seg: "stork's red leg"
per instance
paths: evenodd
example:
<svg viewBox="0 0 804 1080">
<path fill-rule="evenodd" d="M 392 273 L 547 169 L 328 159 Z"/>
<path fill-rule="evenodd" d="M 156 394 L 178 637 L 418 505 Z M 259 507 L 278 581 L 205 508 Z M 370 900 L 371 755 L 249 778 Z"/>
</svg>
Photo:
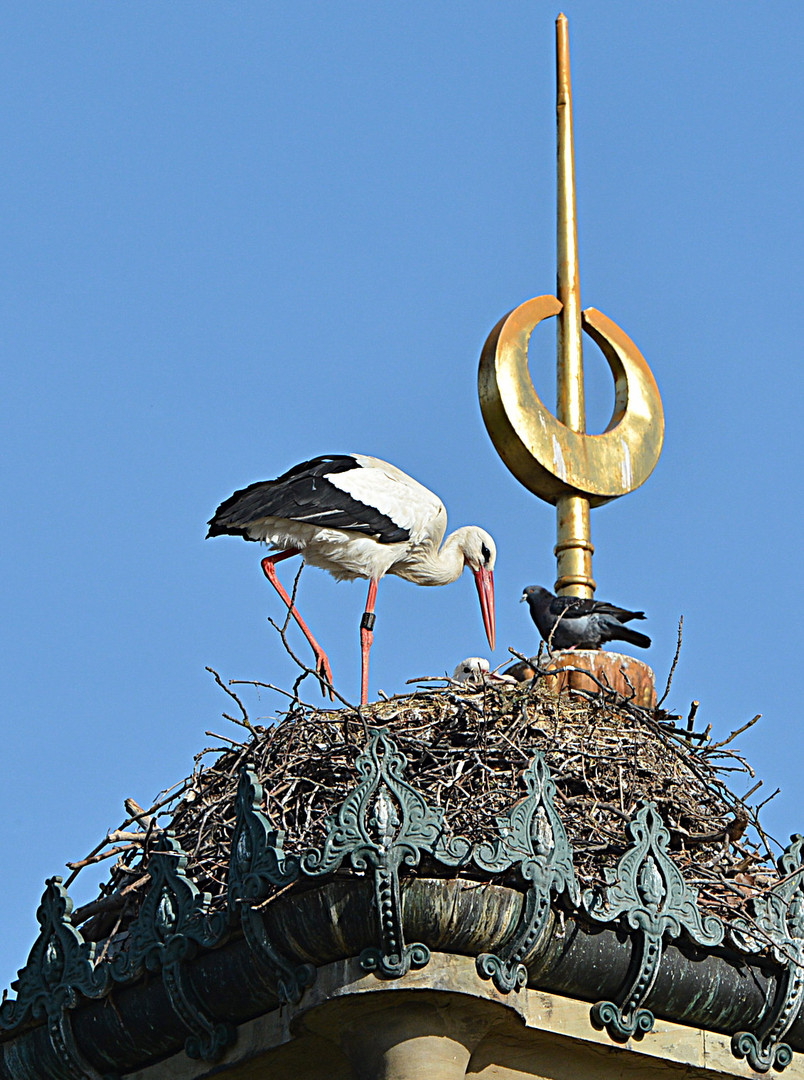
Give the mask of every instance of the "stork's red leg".
<svg viewBox="0 0 804 1080">
<path fill-rule="evenodd" d="M 286 605 L 288 609 L 312 647 L 316 660 L 316 671 L 319 677 L 323 696 L 328 692 L 331 699 L 335 700 L 332 691 L 333 678 L 329 661 L 326 654 L 314 637 L 279 580 L 275 568 L 276 563 L 300 553 L 299 549 L 288 549 L 274 555 L 264 558 L 261 563 L 262 569 L 267 579 L 271 583 Z"/>
<path fill-rule="evenodd" d="M 376 618 L 374 611 L 378 586 L 377 580 L 370 580 L 366 608 L 361 620 L 361 653 L 362 657 L 361 672 L 361 704 L 367 704 L 368 697 L 369 655 L 374 636 L 373 629 Z"/>
</svg>

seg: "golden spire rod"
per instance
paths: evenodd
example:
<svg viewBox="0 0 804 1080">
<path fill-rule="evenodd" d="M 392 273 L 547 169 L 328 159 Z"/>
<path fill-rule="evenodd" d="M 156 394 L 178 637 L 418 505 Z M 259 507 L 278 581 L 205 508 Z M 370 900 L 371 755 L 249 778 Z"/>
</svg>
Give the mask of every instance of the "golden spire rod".
<svg viewBox="0 0 804 1080">
<path fill-rule="evenodd" d="M 556 592 L 592 598 L 596 586 L 592 577 L 591 508 L 633 491 L 647 479 L 658 461 L 663 444 L 664 421 L 660 396 L 652 374 L 636 345 L 611 319 L 593 308 L 581 311 L 578 254 L 571 85 L 567 18 L 561 13 L 556 22 L 557 97 L 557 296 L 540 295 L 519 305 L 500 320 L 490 334 L 482 352 L 479 371 L 479 394 L 484 420 L 491 439 L 507 467 L 526 488 L 557 508 L 557 569 Z M 582 333 L 588 334 L 603 352 L 615 382 L 615 412 L 602 435 L 586 435 Z M 556 416 L 545 406 L 535 390 L 528 365 L 528 345 L 532 331 L 543 319 L 558 317 Z"/>
<path fill-rule="evenodd" d="M 585 410 L 577 217 L 576 203 L 573 124 L 568 29 L 566 15 L 560 14 L 556 21 L 557 200 L 557 296 L 563 307 L 558 318 L 558 345 L 557 415 L 559 420 L 574 431 L 585 432 Z"/>
<path fill-rule="evenodd" d="M 557 418 L 572 431 L 585 433 L 586 428 L 576 196 L 572 102 L 568 25 L 566 17 L 562 12 L 556 21 L 557 197 L 557 297 L 563 306 L 558 318 L 557 349 Z M 557 542 L 554 550 L 557 560 L 556 592 L 589 598 L 593 597 L 596 584 L 592 577 L 592 556 L 594 549 L 591 540 L 590 501 L 578 495 L 564 495 L 557 502 Z"/>
</svg>

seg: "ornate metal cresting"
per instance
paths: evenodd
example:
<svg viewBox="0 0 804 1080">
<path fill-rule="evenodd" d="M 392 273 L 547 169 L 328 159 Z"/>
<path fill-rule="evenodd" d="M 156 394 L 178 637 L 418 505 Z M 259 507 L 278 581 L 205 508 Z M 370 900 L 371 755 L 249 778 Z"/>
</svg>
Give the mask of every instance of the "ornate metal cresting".
<svg viewBox="0 0 804 1080">
<path fill-rule="evenodd" d="M 737 947 L 749 953 L 768 949 L 783 968 L 784 975 L 779 981 L 774 999 L 761 1018 L 756 1032 L 739 1031 L 732 1038 L 732 1051 L 738 1058 L 746 1058 L 752 1069 L 764 1073 L 771 1069 L 782 1070 L 792 1061 L 792 1048 L 782 1040 L 804 1002 L 804 836 L 794 834 L 790 845 L 777 862 L 782 880 L 764 895 L 753 900 L 755 920 L 753 924 L 743 921 L 732 929 L 731 936 Z"/>
<path fill-rule="evenodd" d="M 284 832 L 274 829 L 262 809 L 263 789 L 252 770 L 244 769 L 241 775 L 236 802 L 236 819 L 229 864 L 229 905 L 231 918 L 239 922 L 259 969 L 282 1002 L 293 1004 L 299 1001 L 303 992 L 315 980 L 315 970 L 311 964 L 299 964 L 288 959 L 277 944 L 271 940 L 258 906 L 275 889 L 288 886 L 299 878 L 299 859 L 284 852 Z"/>
<path fill-rule="evenodd" d="M 80 1052 L 74 1039 L 69 1010 L 74 1008 L 80 995 L 93 1000 L 102 997 L 109 991 L 110 971 L 96 967 L 95 946 L 85 941 L 70 919 L 73 903 L 63 887 L 61 876 L 49 878 L 37 914 L 40 930 L 25 967 L 19 971 L 19 985 L 16 1000 L 4 1001 L 0 1007 L 0 1026 L 11 1031 L 31 1020 L 45 1018 L 49 1042 L 62 1076 L 78 1080 L 114 1080 L 112 1074 L 99 1073 Z M 27 1060 L 24 1055 L 14 1054 L 10 1064 L 20 1077 L 37 1075 L 37 1062 Z"/>
<path fill-rule="evenodd" d="M 565 894 L 573 904 L 578 904 L 580 895 L 573 864 L 572 849 L 554 805 L 555 785 L 542 755 L 537 752 L 522 776 L 529 794 L 497 819 L 500 836 L 477 846 L 473 859 L 481 869 L 491 873 L 502 873 L 514 866 L 528 885 L 522 916 L 515 931 L 498 955 L 487 953 L 481 954 L 476 961 L 478 973 L 485 978 L 491 978 L 500 992 L 506 993 L 526 985 L 528 976 L 524 961 L 538 943 L 548 924 L 551 907 L 551 894 Z"/>
<path fill-rule="evenodd" d="M 227 934 L 226 912 L 208 913 L 209 896 L 201 892 L 186 875 L 187 857 L 171 834 L 166 832 L 161 835 L 149 860 L 148 871 L 151 881 L 139 915 L 132 927 L 127 949 L 114 956 L 110 966 L 112 978 L 118 982 L 127 982 L 147 971 L 160 972 L 171 1006 L 188 1032 L 185 1047 L 188 1057 L 216 1061 L 235 1037 L 234 1029 L 230 1024 L 216 1022 L 208 1013 L 202 1001 L 185 977 L 185 965 L 196 953 L 199 947 L 213 948 L 222 943 Z"/>
<path fill-rule="evenodd" d="M 1 1044 L 0 1071 L 14 1080 L 115 1080 L 116 1045 L 123 1047 L 121 1073 L 129 1074 L 131 1048 L 115 998 L 120 989 L 160 972 L 167 999 L 186 1034 L 187 1054 L 216 1061 L 234 1038 L 235 1030 L 214 1015 L 231 1007 L 224 997 L 212 995 L 210 953 L 235 949 L 241 974 L 265 990 L 259 1001 L 297 1003 L 316 977 L 316 968 L 303 960 L 314 946 L 290 933 L 277 942 L 267 928 L 285 924 L 268 916 L 263 902 L 299 882 L 305 891 L 334 874 L 355 879 L 350 902 L 368 913 L 358 936 L 362 968 L 395 979 L 430 960 L 428 941 L 406 942 L 405 922 L 422 914 L 405 905 L 401 874 L 419 868 L 422 854 L 428 854 L 427 875 L 437 876 L 436 862 L 474 879 L 500 875 L 509 886 L 516 874 L 527 886 L 516 925 L 502 934 L 500 946 L 477 957 L 477 970 L 505 995 L 556 971 L 564 951 L 572 952 L 586 923 L 616 928 L 620 939 L 631 938 L 630 966 L 618 993 L 592 1007 L 593 1022 L 620 1043 L 651 1030 L 655 1018 L 645 1002 L 668 1002 L 658 973 L 677 971 L 678 956 L 664 946 L 682 935 L 707 951 L 721 945 L 723 923 L 699 909 L 696 890 L 687 885 L 668 853 L 670 835 L 653 803 L 641 803 L 627 829 L 629 843 L 615 869 L 605 868 L 605 886 L 580 894 L 571 846 L 555 805 L 556 788 L 544 758 L 536 752 L 522 774 L 527 794 L 497 818 L 494 832 L 474 844 L 448 832 L 442 809 L 433 805 L 405 778 L 406 758 L 386 731 L 378 730 L 355 760 L 356 783 L 328 818 L 322 845 L 297 856 L 284 852 L 284 833 L 274 828 L 263 808 L 263 792 L 255 774 L 246 768 L 241 775 L 230 855 L 227 910 L 209 912 L 209 898 L 187 877 L 187 859 L 170 832 L 162 833 L 148 859 L 149 883 L 137 916 L 124 935 L 95 947 L 71 923 L 72 903 L 58 878 L 49 879 L 37 916 L 41 931 L 19 976 L 16 998 L 0 1004 L 0 1030 L 19 1036 Z M 804 837 L 797 836 L 779 861 L 781 881 L 754 901 L 753 917 L 732 925 L 732 943 L 754 961 L 753 972 L 767 987 L 751 1007 L 756 1027 L 733 1034 L 732 1050 L 758 1072 L 785 1069 L 794 1053 L 784 1040 L 804 1003 Z M 561 939 L 552 911 L 558 900 L 574 928 Z M 108 997 L 111 1005 L 101 1005 L 73 1026 L 72 1010 Z M 156 1042 L 159 1054 L 178 1049 L 175 1020 L 170 1044 Z M 113 1032 L 99 1044 L 93 1033 L 105 1025 Z M 245 940 L 245 958 L 236 932 L 239 924 Z"/>
<path fill-rule="evenodd" d="M 480 359 L 479 394 L 485 424 L 495 447 L 509 469 L 527 489 L 557 507 L 557 579 L 554 587 L 559 593 L 588 597 L 594 595 L 590 509 L 634 490 L 648 478 L 661 454 L 664 426 L 661 400 L 654 378 L 636 345 L 606 316 L 592 308 L 581 311 L 574 164 L 572 106 L 567 19 L 561 14 L 557 21 L 558 236 L 557 296 L 545 295 L 525 302 L 500 320 L 487 339 Z M 603 435 L 586 435 L 582 332 L 586 332 L 601 348 L 615 380 L 615 405 L 611 420 Z M 539 399 L 528 370 L 528 344 L 533 330 L 542 320 L 558 316 L 557 410 L 554 416 Z"/>
<path fill-rule="evenodd" d="M 611 1038 L 621 1041 L 650 1032 L 654 1024 L 654 1014 L 643 1006 L 656 980 L 663 953 L 663 939 L 674 940 L 684 931 L 696 943 L 709 947 L 720 945 L 724 934 L 723 923 L 715 916 L 702 916 L 697 904 L 697 891 L 689 887 L 667 853 L 670 836 L 654 803 L 643 802 L 626 828 L 632 843 L 620 859 L 616 871 L 606 868 L 604 872 L 607 885 L 602 892 L 587 890 L 584 894 L 584 907 L 597 922 L 610 922 L 624 917 L 626 924 L 639 935 L 627 981 L 616 1002 L 602 1001 L 592 1006 L 591 1017 L 594 1024 L 607 1030 Z"/>
<path fill-rule="evenodd" d="M 373 871 L 376 910 L 379 924 L 380 944 L 365 949 L 359 958 L 362 968 L 390 977 L 401 977 L 412 967 L 422 967 L 428 963 L 431 950 L 423 943 L 405 944 L 399 878 L 400 867 L 415 868 L 424 850 L 446 866 L 456 867 L 468 861 L 471 843 L 463 837 L 446 838 L 443 809 L 430 806 L 419 792 L 404 779 L 407 758 L 383 731 L 374 732 L 367 748 L 357 759 L 356 766 L 363 779 L 342 803 L 337 813 L 327 819 L 328 832 L 321 850 L 308 851 L 301 859 L 301 868 L 309 875 L 328 874 L 339 868 L 347 853 L 354 871 Z"/>
</svg>

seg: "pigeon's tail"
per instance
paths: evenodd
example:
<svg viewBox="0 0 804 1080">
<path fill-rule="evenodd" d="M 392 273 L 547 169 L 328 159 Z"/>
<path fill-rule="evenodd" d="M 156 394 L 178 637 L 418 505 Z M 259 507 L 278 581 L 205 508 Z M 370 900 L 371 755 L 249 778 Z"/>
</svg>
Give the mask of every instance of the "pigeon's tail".
<svg viewBox="0 0 804 1080">
<path fill-rule="evenodd" d="M 618 624 L 616 628 L 616 632 L 611 635 L 613 639 L 625 641 L 635 646 L 642 648 L 649 648 L 652 642 L 648 636 L 637 631 L 629 627 Z"/>
</svg>

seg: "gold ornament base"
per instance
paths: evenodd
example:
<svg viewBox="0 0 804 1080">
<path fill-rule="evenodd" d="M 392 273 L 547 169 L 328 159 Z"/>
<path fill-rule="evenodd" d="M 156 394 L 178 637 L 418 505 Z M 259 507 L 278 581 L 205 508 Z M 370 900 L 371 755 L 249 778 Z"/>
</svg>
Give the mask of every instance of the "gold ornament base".
<svg viewBox="0 0 804 1080">
<path fill-rule="evenodd" d="M 613 690 L 642 707 L 650 709 L 657 707 L 657 699 L 654 672 L 645 662 L 623 654 L 601 650 L 555 650 L 544 666 L 549 672 L 554 670 L 560 674 L 545 677 L 545 684 L 557 694 L 568 689 L 577 689 L 595 693 L 600 692 L 602 686 Z M 586 672 L 590 673 L 595 679 L 589 677 Z"/>
</svg>

